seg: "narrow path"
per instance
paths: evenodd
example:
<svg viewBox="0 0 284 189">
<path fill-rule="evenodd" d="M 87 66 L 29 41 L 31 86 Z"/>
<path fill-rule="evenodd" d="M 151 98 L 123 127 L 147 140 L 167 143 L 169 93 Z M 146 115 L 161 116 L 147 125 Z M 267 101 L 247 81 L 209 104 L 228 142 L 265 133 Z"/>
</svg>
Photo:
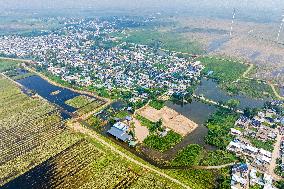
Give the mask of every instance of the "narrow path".
<svg viewBox="0 0 284 189">
<path fill-rule="evenodd" d="M 224 165 L 212 166 L 193 166 L 193 168 L 198 169 L 208 170 L 215 169 L 219 169 L 231 166 L 235 164 L 235 162 L 231 163 L 225 164 Z"/>
<path fill-rule="evenodd" d="M 234 110 L 228 106 L 226 105 L 220 104 L 220 103 L 206 98 L 202 96 L 200 96 L 193 94 L 192 96 L 197 99 L 202 100 L 200 101 L 204 101 L 211 104 L 222 107 L 223 108 L 231 110 L 236 112 L 237 113 L 241 113 L 241 114 L 245 113 L 241 110 Z"/>
<path fill-rule="evenodd" d="M 242 79 L 240 78 L 250 79 L 252 79 L 247 76 L 254 67 L 253 63 L 252 65 L 251 63 L 247 70 L 243 73 L 241 77 L 234 81 L 233 82 L 233 83 L 237 83 Z"/>
<path fill-rule="evenodd" d="M 140 166 L 157 174 L 168 179 L 173 182 L 185 188 L 189 189 L 191 188 L 178 180 L 160 171 L 142 163 L 137 160 L 136 160 L 124 153 L 119 150 L 109 143 L 107 142 L 103 139 L 98 134 L 91 130 L 81 125 L 84 124 L 82 121 L 79 121 L 78 124 L 72 124 L 72 128 L 76 131 L 89 136 L 95 139 L 102 144 L 106 146 L 114 152 L 118 154 L 129 161 L 130 161 Z"/>
<path fill-rule="evenodd" d="M 271 162 L 269 166 L 269 170 L 268 170 L 270 175 L 272 175 L 274 179 L 279 179 L 279 180 L 282 178 L 274 173 L 274 169 L 275 169 L 277 165 L 276 161 L 279 156 L 280 158 L 280 149 L 282 134 L 281 136 L 278 132 L 278 135 L 276 139 L 276 141 L 274 145 L 274 149 L 272 153 L 272 158 Z"/>
<path fill-rule="evenodd" d="M 248 78 L 248 76 L 247 76 L 254 67 L 254 65 L 252 64 L 250 64 L 249 68 L 243 73 L 242 77 L 244 78 Z"/>
<path fill-rule="evenodd" d="M 281 100 L 284 100 L 284 97 L 279 94 L 275 88 L 275 86 L 270 82 L 268 82 L 268 86 L 269 84 L 272 89 L 275 96 Z"/>
</svg>

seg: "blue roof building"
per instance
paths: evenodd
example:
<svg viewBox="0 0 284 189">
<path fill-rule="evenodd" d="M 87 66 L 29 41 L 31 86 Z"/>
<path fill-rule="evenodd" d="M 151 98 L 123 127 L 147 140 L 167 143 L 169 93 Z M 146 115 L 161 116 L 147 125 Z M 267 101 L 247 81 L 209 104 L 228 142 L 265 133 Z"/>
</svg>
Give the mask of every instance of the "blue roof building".
<svg viewBox="0 0 284 189">
<path fill-rule="evenodd" d="M 121 122 L 118 122 L 116 123 L 112 126 L 110 130 L 107 131 L 107 133 L 109 133 L 111 135 L 124 142 L 129 141 L 132 139 L 132 136 L 127 133 L 127 132 L 129 128 L 127 125 Z"/>
</svg>

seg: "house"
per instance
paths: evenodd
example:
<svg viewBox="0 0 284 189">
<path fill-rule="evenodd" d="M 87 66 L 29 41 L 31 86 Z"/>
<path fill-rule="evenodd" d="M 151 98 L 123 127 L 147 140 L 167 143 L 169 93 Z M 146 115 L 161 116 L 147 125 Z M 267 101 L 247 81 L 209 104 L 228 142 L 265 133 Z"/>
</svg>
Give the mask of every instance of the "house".
<svg viewBox="0 0 284 189">
<path fill-rule="evenodd" d="M 132 136 L 128 134 L 129 126 L 121 122 L 118 122 L 114 124 L 111 128 L 111 129 L 108 130 L 107 133 L 124 142 L 130 141 L 133 137 Z"/>
<path fill-rule="evenodd" d="M 120 140 L 124 142 L 126 142 L 132 139 L 132 136 L 126 133 L 126 132 L 115 127 L 111 127 L 111 129 L 106 132 L 108 133 Z"/>
<path fill-rule="evenodd" d="M 239 116 L 241 117 L 236 121 L 235 126 L 242 127 L 240 128 L 245 128 L 249 125 L 250 121 L 251 120 L 247 117 L 242 115 L 243 116 Z"/>
<path fill-rule="evenodd" d="M 232 128 L 231 129 L 231 134 L 234 135 L 241 136 L 242 134 L 242 132 L 236 129 Z"/>
<path fill-rule="evenodd" d="M 232 175 L 231 184 L 231 188 L 245 188 L 247 186 L 248 182 L 249 171 L 248 166 L 247 164 L 237 164 L 232 167 Z"/>
<path fill-rule="evenodd" d="M 124 131 L 128 131 L 129 127 L 129 126 L 121 122 L 118 122 L 116 123 L 112 126 L 120 130 Z"/>
</svg>

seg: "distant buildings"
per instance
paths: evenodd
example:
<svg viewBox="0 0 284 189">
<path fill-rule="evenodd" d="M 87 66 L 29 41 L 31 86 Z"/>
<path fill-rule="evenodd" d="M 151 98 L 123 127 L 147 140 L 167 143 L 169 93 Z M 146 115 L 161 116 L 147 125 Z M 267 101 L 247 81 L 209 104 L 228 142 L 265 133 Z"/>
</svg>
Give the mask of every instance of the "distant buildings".
<svg viewBox="0 0 284 189">
<path fill-rule="evenodd" d="M 115 21 L 83 20 L 71 20 L 65 20 L 65 25 L 56 32 L 50 32 L 45 35 L 26 37 L 14 35 L 4 36 L 0 36 L 0 53 L 9 56 L 24 58 L 30 58 L 36 60 L 36 66 L 40 67 L 65 81 L 82 86 L 93 86 L 99 88 L 104 88 L 110 90 L 118 88 L 129 89 L 134 89 L 138 87 L 149 88 L 163 88 L 167 89 L 169 93 L 182 93 L 189 87 L 193 81 L 197 80 L 204 68 L 199 61 L 192 62 L 187 58 L 180 58 L 173 52 L 157 52 L 149 46 L 123 42 L 111 35 L 116 32 L 122 32 L 125 30 L 115 28 Z M 141 96 L 131 100 L 135 101 L 146 97 Z M 103 44 L 110 44 L 108 47 Z"/>
</svg>

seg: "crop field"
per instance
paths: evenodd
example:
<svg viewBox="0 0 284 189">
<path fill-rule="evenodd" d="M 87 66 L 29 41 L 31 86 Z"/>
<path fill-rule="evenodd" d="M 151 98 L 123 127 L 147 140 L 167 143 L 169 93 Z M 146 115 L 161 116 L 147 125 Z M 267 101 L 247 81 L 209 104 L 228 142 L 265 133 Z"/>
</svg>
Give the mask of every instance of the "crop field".
<svg viewBox="0 0 284 189">
<path fill-rule="evenodd" d="M 1 119 L 0 126 L 1 129 L 8 129 L 16 126 L 21 125 L 38 118 L 54 110 L 54 108 L 46 102 L 39 99 L 31 98 L 21 92 L 21 91 L 17 86 L 13 84 L 8 80 L 0 77 L 0 121 Z"/>
<path fill-rule="evenodd" d="M 98 108 L 102 106 L 105 102 L 101 100 L 97 99 L 94 100 L 90 103 L 82 107 L 75 112 L 80 116 L 92 111 L 93 111 Z"/>
<path fill-rule="evenodd" d="M 68 137 L 68 132 L 64 126 L 61 118 L 57 110 L 52 106 L 46 102 L 38 98 L 32 98 L 22 93 L 20 89 L 16 85 L 7 79 L 0 77 L 0 133 L 0 186 L 39 163 L 52 155 L 55 155 L 58 151 L 63 149 L 77 140 L 77 138 Z M 39 151 L 44 152 L 39 155 Z M 51 141 L 56 142 L 53 145 Z M 61 140 L 57 141 L 59 137 Z"/>
<path fill-rule="evenodd" d="M 125 160 L 110 151 L 109 151 L 87 139 L 82 139 L 70 146 L 56 155 L 48 159 L 39 165 L 8 183 L 7 183 L 2 187 L 3 189 L 16 188 L 28 189 L 37 188 L 115 188 L 180 188 L 180 187 L 157 175 Z"/>
<path fill-rule="evenodd" d="M 6 59 L 0 59 L 0 72 L 6 71 L 17 67 L 19 63 L 20 62 Z"/>
<path fill-rule="evenodd" d="M 213 72 L 209 77 L 216 80 L 221 83 L 228 83 L 233 82 L 240 78 L 244 72 L 248 69 L 248 66 L 237 61 L 232 60 L 228 59 L 224 59 L 207 57 L 203 57 L 198 59 L 205 67 L 204 71 L 203 69 L 204 74 L 206 74 L 211 71 L 213 71 Z"/>
<path fill-rule="evenodd" d="M 72 99 L 70 99 L 65 102 L 66 104 L 71 106 L 75 108 L 80 108 L 87 105 L 88 104 L 92 102 L 92 98 L 91 98 L 87 96 L 81 95 L 76 97 L 75 97 Z"/>
</svg>

